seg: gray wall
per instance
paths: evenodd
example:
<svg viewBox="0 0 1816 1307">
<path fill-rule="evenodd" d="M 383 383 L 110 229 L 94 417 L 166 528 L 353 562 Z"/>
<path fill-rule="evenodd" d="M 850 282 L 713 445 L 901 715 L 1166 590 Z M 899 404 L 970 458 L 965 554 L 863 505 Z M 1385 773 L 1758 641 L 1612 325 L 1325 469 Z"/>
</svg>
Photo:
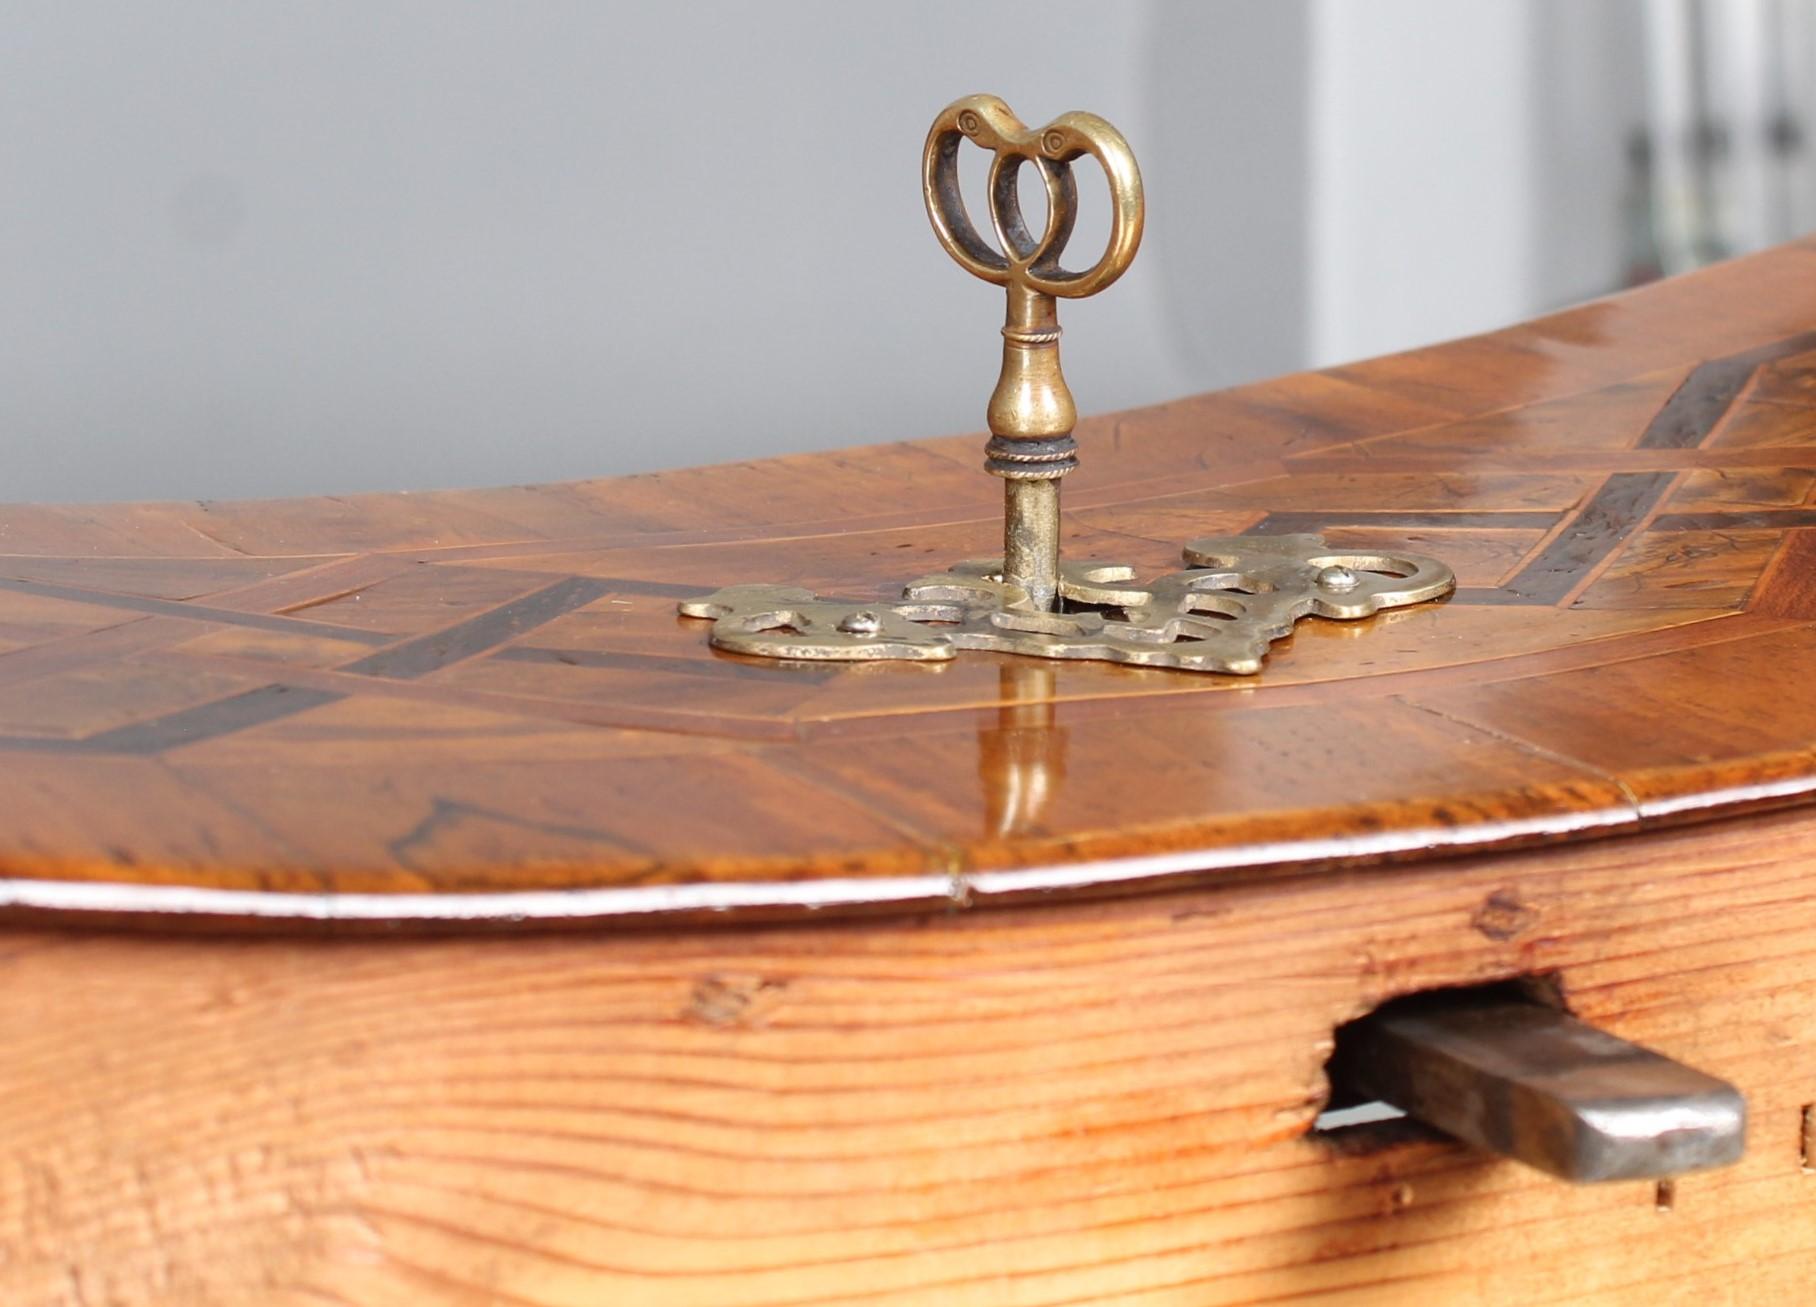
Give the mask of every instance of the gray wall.
<svg viewBox="0 0 1816 1307">
<path fill-rule="evenodd" d="M 1397 313 L 1394 339 L 1309 322 L 1314 246 L 1351 258 L 1312 229 L 1344 230 L 1343 205 L 1422 202 L 1331 189 L 1311 131 L 1315 32 L 1338 0 L 1219 0 L 1215 3 L 770 0 L 765 4 L 397 0 L 0 3 L 0 500 L 211 497 L 544 481 L 979 428 L 994 369 L 1001 293 L 965 277 L 933 243 L 918 198 L 918 151 L 931 114 L 957 94 L 990 89 L 1034 121 L 1075 106 L 1102 112 L 1132 138 L 1149 184 L 1150 240 L 1130 275 L 1101 298 L 1066 308 L 1068 372 L 1085 411 L 1124 407 L 1303 365 L 1327 339 L 1359 352 L 1416 343 L 1424 317 Z M 1468 169 L 1494 170 L 1531 142 L 1445 138 L 1441 103 L 1429 115 L 1458 223 L 1481 223 L 1480 258 L 1509 257 Z M 1434 39 L 1469 45 L 1523 0 L 1392 0 L 1404 23 L 1467 9 Z M 1446 303 L 1441 328 L 1488 326 L 1547 297 L 1536 275 L 1478 305 Z M 1444 50 L 1415 49 L 1408 69 L 1363 69 L 1399 86 Z M 1346 292 L 1371 300 L 1365 272 Z"/>
</svg>

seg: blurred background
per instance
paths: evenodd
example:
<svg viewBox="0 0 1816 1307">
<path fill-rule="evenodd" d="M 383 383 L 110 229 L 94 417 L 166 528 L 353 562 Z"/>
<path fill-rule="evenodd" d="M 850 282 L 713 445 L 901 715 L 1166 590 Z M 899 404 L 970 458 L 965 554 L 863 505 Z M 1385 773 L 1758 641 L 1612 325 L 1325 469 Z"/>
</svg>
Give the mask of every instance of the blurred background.
<svg viewBox="0 0 1816 1307">
<path fill-rule="evenodd" d="M 133 0 L 0 1 L 0 500 L 249 496 L 471 485 L 591 476 L 978 429 L 997 363 L 1001 293 L 963 275 L 934 244 L 918 196 L 919 149 L 931 116 L 960 93 L 997 92 L 1032 124 L 1074 107 L 1103 113 L 1131 139 L 1148 184 L 1149 237 L 1130 275 L 1103 296 L 1065 309 L 1067 370 L 1084 412 L 1128 406 L 1469 333 L 1781 240 L 1816 226 L 1816 0 L 926 0 L 897 4 L 818 0 L 678 4 L 663 0 L 232 0 L 149 6 Z M 1089 206 L 1074 249 L 1104 229 Z"/>
</svg>

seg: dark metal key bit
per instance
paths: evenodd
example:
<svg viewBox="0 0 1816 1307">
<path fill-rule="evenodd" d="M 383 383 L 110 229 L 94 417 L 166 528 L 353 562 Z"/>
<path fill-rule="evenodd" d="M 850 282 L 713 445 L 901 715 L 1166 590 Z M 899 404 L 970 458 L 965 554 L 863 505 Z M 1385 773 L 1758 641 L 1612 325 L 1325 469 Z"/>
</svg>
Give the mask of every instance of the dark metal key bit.
<svg viewBox="0 0 1816 1307">
<path fill-rule="evenodd" d="M 1435 1129 L 1573 1182 L 1660 1178 L 1734 1163 L 1743 1153 L 1746 1102 L 1735 1086 L 1595 1028 L 1555 1008 L 1513 1000 L 1474 1001 L 1463 995 L 1392 1004 L 1341 1032 L 1332 1077 L 1357 1093 L 1376 1097 Z"/>
</svg>

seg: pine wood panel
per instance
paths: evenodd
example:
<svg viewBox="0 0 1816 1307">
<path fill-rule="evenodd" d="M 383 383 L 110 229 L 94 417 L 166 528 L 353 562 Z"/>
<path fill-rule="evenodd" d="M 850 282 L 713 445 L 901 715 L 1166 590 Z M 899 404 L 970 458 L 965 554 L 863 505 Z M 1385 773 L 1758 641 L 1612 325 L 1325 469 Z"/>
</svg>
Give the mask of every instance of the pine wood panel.
<svg viewBox="0 0 1816 1307">
<path fill-rule="evenodd" d="M 652 913 L 800 913 L 1002 897 L 1640 829 L 1656 817 L 1796 800 L 1816 788 L 1816 706 L 1800 668 L 1811 635 L 1816 427 L 1816 247 L 1806 242 L 1474 340 L 1099 418 L 1083 426 L 1084 469 L 1068 482 L 1068 550 L 1168 570 L 1181 539 L 1216 532 L 1322 531 L 1343 545 L 1410 548 L 1454 560 L 1462 586 L 1449 601 L 1352 625 L 1308 623 L 1245 681 L 1079 663 L 1031 679 L 990 654 L 942 665 L 778 666 L 715 653 L 674 602 L 719 584 L 769 579 L 879 597 L 908 577 L 995 547 L 998 501 L 973 439 L 938 440 L 567 485 L 272 502 L 0 507 L 0 903 L 34 912 L 169 912 L 300 921 L 631 917 Z M 1011 717 L 1021 745 L 997 747 Z"/>
<path fill-rule="evenodd" d="M 1188 890 L 1083 904 L 762 928 L 350 940 L 14 931 L 0 936 L 0 1134 L 0 1300 L 57 1307 L 160 1303 L 199 1307 L 320 1307 L 877 1304 L 1001 1307 L 1311 1303 L 1502 1307 L 1514 1303 L 1800 1302 L 1816 1265 L 1816 1180 L 1804 1151 L 1806 1113 L 1816 1093 L 1816 817 L 1792 813 L 1566 847 L 1343 872 L 1234 878 Z M 1576 1187 L 1399 1127 L 1333 1144 L 1311 1134 L 1332 1028 L 1394 993 L 1547 973 L 1586 1019 L 1737 1082 L 1751 1102 L 1749 1154 L 1736 1168 L 1678 1179 L 1666 1213 L 1651 1183 Z"/>
</svg>

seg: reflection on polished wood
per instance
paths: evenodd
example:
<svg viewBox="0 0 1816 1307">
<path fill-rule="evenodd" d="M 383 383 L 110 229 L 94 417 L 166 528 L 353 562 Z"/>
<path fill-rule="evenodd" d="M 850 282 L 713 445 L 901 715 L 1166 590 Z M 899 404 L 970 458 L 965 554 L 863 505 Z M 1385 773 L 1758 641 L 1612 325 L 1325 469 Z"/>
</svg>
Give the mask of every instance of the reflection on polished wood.
<svg viewBox="0 0 1816 1307">
<path fill-rule="evenodd" d="M 1242 684 L 1099 664 L 774 665 L 715 655 L 673 605 L 711 585 L 784 576 L 826 593 L 874 598 L 896 577 L 992 548 L 998 509 L 969 438 L 562 486 L 270 503 L 0 509 L 0 862 L 14 919 L 1 935 L 0 1302 L 94 1304 L 921 1304 L 972 1306 L 1800 1301 L 1816 1268 L 1816 809 L 1816 434 L 1816 246 L 1805 243 L 1470 341 L 1084 422 L 1067 547 L 1164 567 L 1177 538 L 1321 530 L 1339 547 L 1419 549 L 1457 566 L 1455 597 L 1355 624 L 1306 623 Z M 1753 1123 L 1744 1162 L 1675 1183 L 1575 1189 L 1427 1135 L 1313 1136 L 1333 1030 L 1397 994 L 1542 974 L 1580 1018 L 1739 1086 Z M 322 932 L 321 923 L 484 916 L 491 931 Z"/>
<path fill-rule="evenodd" d="M 1816 784 L 1816 625 L 1816 246 L 1797 245 L 1485 337 L 1093 420 L 1079 431 L 1089 456 L 1072 480 L 1069 549 L 1165 570 L 1177 538 L 1320 530 L 1338 547 L 1429 552 L 1456 564 L 1461 588 L 1450 600 L 1349 625 L 1312 621 L 1280 644 L 1262 674 L 1234 686 L 1114 665 L 1065 664 L 1040 693 L 1068 753 L 1038 817 L 1003 825 L 1017 764 L 997 747 L 1005 658 L 978 654 L 944 666 L 776 666 L 714 653 L 674 601 L 722 583 L 785 578 L 828 594 L 881 598 L 900 577 L 995 545 L 996 504 L 969 437 L 558 486 L 272 502 L 0 509 L 0 848 L 12 900 L 49 907 L 192 908 L 298 916 L 629 916 L 655 911 L 900 907 L 1407 852 L 1606 833 L 1799 796 Z M 256 901 L 162 894 L 159 887 L 257 892 Z"/>
<path fill-rule="evenodd" d="M 1065 780 L 1066 730 L 1057 724 L 1058 710 L 1054 698 L 1055 668 L 1012 659 L 999 669 L 1001 696 L 995 728 L 980 728 L 978 739 L 979 784 L 987 804 L 985 824 L 998 837 L 1022 836 L 1037 830 Z"/>
</svg>

